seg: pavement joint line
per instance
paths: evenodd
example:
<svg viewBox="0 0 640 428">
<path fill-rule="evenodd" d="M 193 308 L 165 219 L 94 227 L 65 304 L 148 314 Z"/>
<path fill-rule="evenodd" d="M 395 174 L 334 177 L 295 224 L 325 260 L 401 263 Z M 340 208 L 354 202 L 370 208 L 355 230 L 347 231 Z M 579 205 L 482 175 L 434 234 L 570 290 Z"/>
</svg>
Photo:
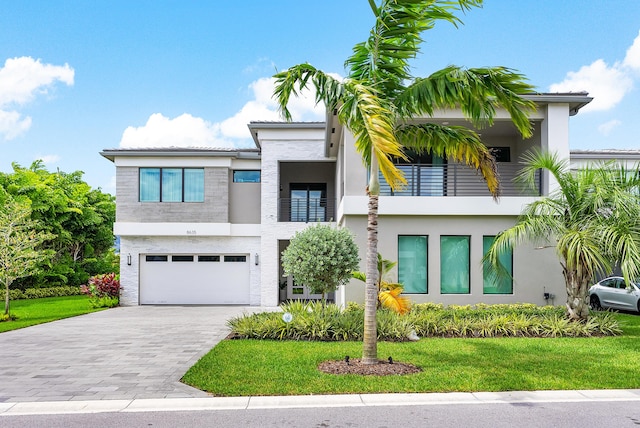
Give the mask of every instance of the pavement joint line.
<svg viewBox="0 0 640 428">
<path fill-rule="evenodd" d="M 635 390 L 587 390 L 565 391 L 533 391 L 446 393 L 357 394 L 288 396 L 211 397 L 189 398 L 126 399 L 75 401 L 23 402 L 0 403 L 0 416 L 13 416 L 59 414 L 78 414 L 97 413 L 190 411 L 247 410 L 290 408 L 333 407 L 413 406 L 420 405 L 491 404 L 503 404 L 581 402 L 640 401 L 640 389 Z"/>
</svg>

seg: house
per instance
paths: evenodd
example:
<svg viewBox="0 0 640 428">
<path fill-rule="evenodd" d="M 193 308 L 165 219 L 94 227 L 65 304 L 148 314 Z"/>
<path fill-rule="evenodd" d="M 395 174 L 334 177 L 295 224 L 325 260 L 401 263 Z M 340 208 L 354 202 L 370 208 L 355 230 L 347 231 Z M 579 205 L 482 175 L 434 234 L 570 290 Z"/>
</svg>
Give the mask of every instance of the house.
<svg viewBox="0 0 640 428">
<path fill-rule="evenodd" d="M 294 233 L 318 222 L 351 229 L 364 260 L 366 246 L 367 172 L 354 147 L 354 137 L 337 122 L 337 117 L 329 111 L 326 122 L 285 123 L 275 122 L 251 122 L 249 127 L 256 149 L 109 149 L 100 153 L 116 165 L 116 221 L 113 232 L 121 238 L 122 304 L 231 304 L 275 306 L 284 299 L 314 299 L 305 286 L 283 276 L 280 257 Z M 555 250 L 542 243 L 520 246 L 504 257 L 514 279 L 495 283 L 483 273 L 481 258 L 495 235 L 513 225 L 523 206 L 552 190 L 555 182 L 545 174 L 540 175 L 537 189 L 531 192 L 512 181 L 520 168 L 519 157 L 529 149 L 538 148 L 557 152 L 561 158 L 569 158 L 569 118 L 592 100 L 584 93 L 531 94 L 539 109 L 531 117 L 534 127 L 533 137 L 523 141 L 505 113 L 499 111 L 493 126 L 480 132 L 484 143 L 495 151 L 503 189 L 502 197 L 495 202 L 480 177 L 470 168 L 432 156 L 417 156 L 399 165 L 408 179 L 408 187 L 396 192 L 382 186 L 379 209 L 379 252 L 386 258 L 399 261 L 393 274 L 404 284 L 406 294 L 415 302 L 437 302 L 452 304 L 530 302 L 538 304 L 561 304 L 566 291 Z M 364 301 L 364 285 L 354 280 L 331 296 L 339 304 Z M 460 111 L 448 110 L 423 120 L 470 127 Z"/>
</svg>

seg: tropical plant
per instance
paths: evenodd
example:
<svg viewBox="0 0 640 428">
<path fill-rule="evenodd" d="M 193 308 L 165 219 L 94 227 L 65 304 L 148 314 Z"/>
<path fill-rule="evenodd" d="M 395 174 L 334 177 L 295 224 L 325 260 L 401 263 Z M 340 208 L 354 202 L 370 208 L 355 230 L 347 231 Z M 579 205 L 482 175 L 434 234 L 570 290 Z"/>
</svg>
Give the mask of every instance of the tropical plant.
<svg viewBox="0 0 640 428">
<path fill-rule="evenodd" d="M 48 260 L 51 256 L 50 252 L 42 249 L 42 245 L 48 240 L 53 238 L 52 234 L 41 231 L 36 231 L 37 225 L 31 218 L 31 210 L 28 202 L 18 201 L 5 193 L 1 195 L 0 202 L 0 280 L 5 290 L 5 304 L 4 314 L 9 317 L 10 305 L 10 287 L 14 280 L 36 273 L 40 262 Z"/>
<path fill-rule="evenodd" d="M 329 111 L 336 110 L 339 122 L 355 135 L 355 145 L 369 171 L 369 183 L 366 190 L 369 199 L 368 208 L 365 302 L 365 319 L 362 361 L 367 364 L 377 364 L 376 308 L 378 299 L 377 284 L 377 228 L 379 187 L 379 171 L 393 190 L 407 183 L 402 173 L 394 164 L 393 158 L 407 159 L 405 148 L 417 153 L 426 152 L 465 163 L 478 170 L 485 179 L 490 192 L 497 197 L 499 193 L 499 183 L 494 158 L 477 133 L 467 128 L 425 122 L 416 123 L 413 119 L 432 115 L 439 108 L 459 108 L 477 129 L 492 124 L 497 108 L 504 108 L 524 138 L 532 135 L 528 115 L 535 105 L 519 95 L 533 91 L 521 75 L 505 67 L 467 69 L 455 66 L 449 66 L 425 78 L 415 78 L 411 75 L 410 62 L 419 52 L 422 41 L 421 34 L 441 20 L 457 25 L 462 22 L 454 13 L 482 6 L 482 0 L 378 0 L 368 0 L 376 20 L 367 40 L 354 46 L 352 55 L 345 62 L 347 77 L 339 80 L 309 64 L 299 64 L 275 75 L 276 85 L 274 94 L 285 120 L 292 120 L 287 106 L 291 96 L 308 87 L 314 87 L 317 102 L 323 102 Z"/>
<path fill-rule="evenodd" d="M 403 288 L 402 284 L 388 281 L 386 277 L 397 263 L 383 258 L 378 252 L 377 275 L 378 301 L 378 309 L 382 306 L 392 310 L 401 314 L 407 313 L 411 307 L 411 301 L 406 297 L 401 295 Z M 356 271 L 351 274 L 354 278 L 366 283 L 366 275 L 364 272 Z"/>
<path fill-rule="evenodd" d="M 358 249 L 348 229 L 340 229 L 325 225 L 318 224 L 296 233 L 290 242 L 289 246 L 282 252 L 282 264 L 285 274 L 292 275 L 295 282 L 307 286 L 314 294 L 322 294 L 322 301 L 325 301 L 326 294 L 334 290 L 340 285 L 346 284 L 350 280 L 352 271 L 357 269 L 359 261 Z"/>
<path fill-rule="evenodd" d="M 526 206 L 514 226 L 499 234 L 485 256 L 485 260 L 496 274 L 505 274 L 499 260 L 499 255 L 509 248 L 526 241 L 548 241 L 555 248 L 561 264 L 567 291 L 566 316 L 572 320 L 587 320 L 589 316 L 588 290 L 595 273 L 610 273 L 617 265 L 627 281 L 640 277 L 640 179 L 637 173 L 638 168 L 628 168 L 610 163 L 590 166 L 576 170 L 571 170 L 567 161 L 559 159 L 558 155 L 534 150 L 524 156 L 525 166 L 522 170 L 519 179 L 533 186 L 537 170 L 547 170 L 557 183 L 556 190 Z"/>
</svg>

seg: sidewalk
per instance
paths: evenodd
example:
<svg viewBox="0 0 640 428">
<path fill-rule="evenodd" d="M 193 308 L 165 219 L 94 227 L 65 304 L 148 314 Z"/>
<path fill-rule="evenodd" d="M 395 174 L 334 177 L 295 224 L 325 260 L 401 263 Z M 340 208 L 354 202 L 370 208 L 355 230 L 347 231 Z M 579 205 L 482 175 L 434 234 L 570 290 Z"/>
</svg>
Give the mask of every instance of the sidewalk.
<svg viewBox="0 0 640 428">
<path fill-rule="evenodd" d="M 493 404 L 536 403 L 631 401 L 640 401 L 640 389 L 635 390 L 587 390 L 565 391 L 532 391 L 453 393 L 397 394 L 364 394 L 342 395 L 296 396 L 221 397 L 114 400 L 36 402 L 0 403 L 0 416 L 10 416 L 48 414 L 64 414 L 122 412 L 154 412 L 220 410 L 237 410 L 293 408 L 330 407 L 406 406 L 421 405 Z"/>
</svg>

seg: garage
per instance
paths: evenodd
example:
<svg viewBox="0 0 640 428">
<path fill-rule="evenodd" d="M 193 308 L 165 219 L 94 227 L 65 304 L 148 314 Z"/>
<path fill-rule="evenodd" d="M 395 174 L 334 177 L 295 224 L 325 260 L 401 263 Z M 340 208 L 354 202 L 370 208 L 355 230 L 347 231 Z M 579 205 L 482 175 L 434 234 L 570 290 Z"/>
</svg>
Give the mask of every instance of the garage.
<svg viewBox="0 0 640 428">
<path fill-rule="evenodd" d="M 248 254 L 140 254 L 140 304 L 249 304 L 250 275 Z"/>
</svg>

